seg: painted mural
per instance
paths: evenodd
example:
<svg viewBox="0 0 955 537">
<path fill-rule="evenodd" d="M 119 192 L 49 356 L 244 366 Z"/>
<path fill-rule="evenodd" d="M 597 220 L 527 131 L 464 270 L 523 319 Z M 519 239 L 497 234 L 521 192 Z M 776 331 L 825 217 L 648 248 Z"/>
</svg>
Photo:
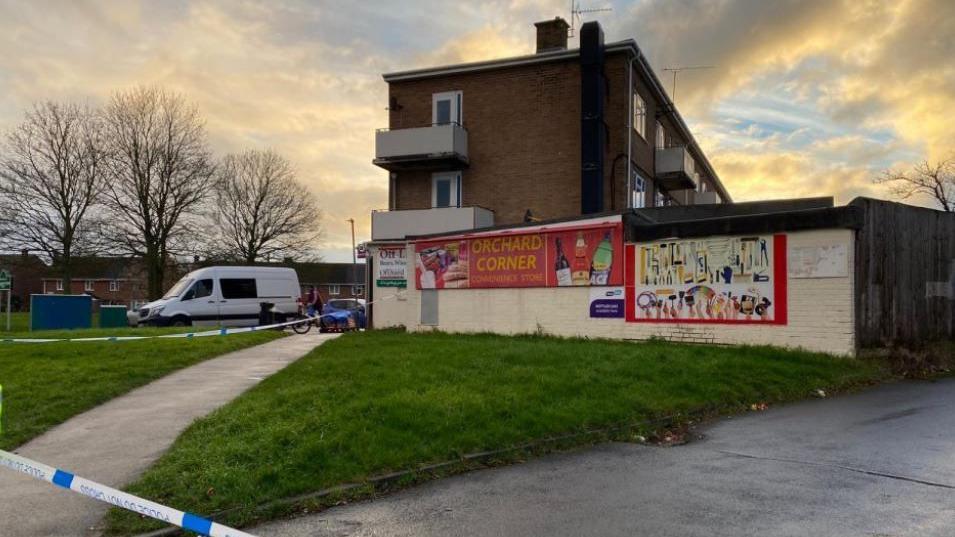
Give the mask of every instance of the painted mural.
<svg viewBox="0 0 955 537">
<path fill-rule="evenodd" d="M 634 250 L 635 260 L 629 304 L 628 319 L 632 321 L 661 322 L 746 323 L 785 323 L 785 255 L 785 236 L 760 235 L 672 240 L 636 244 Z"/>
</svg>

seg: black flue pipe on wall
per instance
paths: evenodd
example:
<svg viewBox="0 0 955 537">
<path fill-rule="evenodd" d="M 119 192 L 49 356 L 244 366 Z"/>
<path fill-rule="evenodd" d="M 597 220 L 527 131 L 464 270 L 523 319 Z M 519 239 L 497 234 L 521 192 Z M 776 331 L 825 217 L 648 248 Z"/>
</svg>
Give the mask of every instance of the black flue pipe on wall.
<svg viewBox="0 0 955 537">
<path fill-rule="evenodd" d="M 586 22 L 580 31 L 581 105 L 581 214 L 589 214 L 601 212 L 604 208 L 603 184 L 606 137 L 604 114 L 606 91 L 606 79 L 604 71 L 604 34 L 598 22 Z"/>
</svg>

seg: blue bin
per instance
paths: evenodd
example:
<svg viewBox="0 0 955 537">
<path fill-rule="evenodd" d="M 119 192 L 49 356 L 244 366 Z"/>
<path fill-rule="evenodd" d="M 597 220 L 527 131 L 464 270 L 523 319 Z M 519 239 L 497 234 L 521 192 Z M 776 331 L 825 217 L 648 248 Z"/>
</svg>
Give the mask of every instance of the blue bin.
<svg viewBox="0 0 955 537">
<path fill-rule="evenodd" d="M 92 328 L 92 297 L 87 295 L 68 295 L 34 294 L 31 298 L 30 317 L 31 321 L 30 326 L 32 330 L 67 329 Z"/>
</svg>

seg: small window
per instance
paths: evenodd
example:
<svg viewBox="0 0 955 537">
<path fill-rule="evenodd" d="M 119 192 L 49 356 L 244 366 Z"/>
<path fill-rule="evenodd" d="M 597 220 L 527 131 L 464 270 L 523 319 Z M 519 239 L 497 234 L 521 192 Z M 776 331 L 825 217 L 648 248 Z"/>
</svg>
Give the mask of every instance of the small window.
<svg viewBox="0 0 955 537">
<path fill-rule="evenodd" d="M 364 286 L 362 285 L 358 285 L 356 286 L 352 286 L 352 295 L 355 296 L 362 296 L 364 292 Z"/>
<path fill-rule="evenodd" d="M 660 207 L 671 205 L 669 196 L 665 192 L 658 190 L 655 195 L 655 206 Z"/>
<path fill-rule="evenodd" d="M 433 94 L 433 118 L 432 120 L 434 125 L 446 125 L 451 123 L 462 124 L 462 92 L 458 91 L 453 91 Z"/>
<path fill-rule="evenodd" d="M 633 127 L 641 137 L 643 137 L 646 141 L 646 119 L 647 113 L 646 104 L 644 100 L 634 88 L 633 95 Z"/>
<path fill-rule="evenodd" d="M 666 132 L 662 124 L 658 120 L 655 125 L 656 132 L 655 133 L 655 138 L 656 142 L 655 147 L 658 149 L 662 149 L 666 147 Z"/>
<path fill-rule="evenodd" d="M 94 282 L 91 280 L 86 280 L 84 286 L 84 290 L 87 291 L 93 291 L 94 289 Z"/>
<path fill-rule="evenodd" d="M 116 292 L 118 289 L 118 282 L 115 280 L 111 280 L 109 283 L 109 291 L 112 292 Z"/>
<path fill-rule="evenodd" d="M 632 177 L 631 208 L 644 208 L 646 205 L 646 199 L 647 183 L 646 179 L 633 169 Z"/>
<path fill-rule="evenodd" d="M 62 279 L 57 279 L 56 282 L 56 290 L 59 291 L 63 291 L 64 288 Z"/>
<path fill-rule="evenodd" d="M 212 279 L 203 279 L 195 282 L 188 292 L 184 296 L 182 300 L 189 300 L 207 297 L 211 295 L 213 290 L 214 280 Z"/>
<path fill-rule="evenodd" d="M 461 207 L 461 173 L 438 173 L 433 175 L 432 204 L 432 208 L 455 207 Z"/>
<path fill-rule="evenodd" d="M 338 285 L 329 285 L 328 287 L 328 291 L 329 295 L 339 295 L 340 293 L 340 286 Z"/>
<path fill-rule="evenodd" d="M 257 298 L 257 290 L 255 278 L 241 279 L 237 278 L 229 279 L 224 278 L 219 280 L 223 299 L 238 299 Z"/>
</svg>

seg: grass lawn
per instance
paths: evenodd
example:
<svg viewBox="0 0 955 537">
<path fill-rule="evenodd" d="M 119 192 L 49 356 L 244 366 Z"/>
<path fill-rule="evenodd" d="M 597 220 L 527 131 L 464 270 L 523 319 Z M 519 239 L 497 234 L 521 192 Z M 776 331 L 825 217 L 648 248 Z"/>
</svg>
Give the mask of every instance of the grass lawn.
<svg viewBox="0 0 955 537">
<path fill-rule="evenodd" d="M 189 339 L 159 339 L 111 342 L 0 343 L 0 384 L 3 388 L 3 430 L 0 436 L 0 448 L 10 450 L 75 415 L 174 371 L 224 353 L 268 341 L 281 336 L 281 332 L 269 331 Z M 26 332 L 3 335 L 18 337 L 92 337 L 118 334 L 129 335 L 170 333 L 185 329 L 101 329 L 58 331 Z"/>
<path fill-rule="evenodd" d="M 10 314 L 11 320 L 11 329 L 9 332 L 25 332 L 29 331 L 29 312 L 14 312 Z M 7 325 L 7 315 L 5 311 L 0 314 L 0 336 L 8 333 L 6 329 Z"/>
<path fill-rule="evenodd" d="M 737 411 L 754 402 L 775 402 L 804 398 L 816 389 L 843 389 L 882 377 L 882 370 L 871 363 L 766 347 L 700 347 L 659 342 L 637 343 L 522 336 L 423 334 L 380 331 L 345 335 L 322 346 L 221 409 L 192 425 L 173 446 L 129 491 L 169 506 L 206 515 L 234 508 L 222 521 L 244 526 L 256 520 L 252 506 L 394 471 L 458 458 L 465 454 L 517 445 L 535 439 L 705 407 L 710 411 Z M 128 512 L 113 509 L 108 518 L 110 533 L 129 533 L 161 527 Z"/>
</svg>

